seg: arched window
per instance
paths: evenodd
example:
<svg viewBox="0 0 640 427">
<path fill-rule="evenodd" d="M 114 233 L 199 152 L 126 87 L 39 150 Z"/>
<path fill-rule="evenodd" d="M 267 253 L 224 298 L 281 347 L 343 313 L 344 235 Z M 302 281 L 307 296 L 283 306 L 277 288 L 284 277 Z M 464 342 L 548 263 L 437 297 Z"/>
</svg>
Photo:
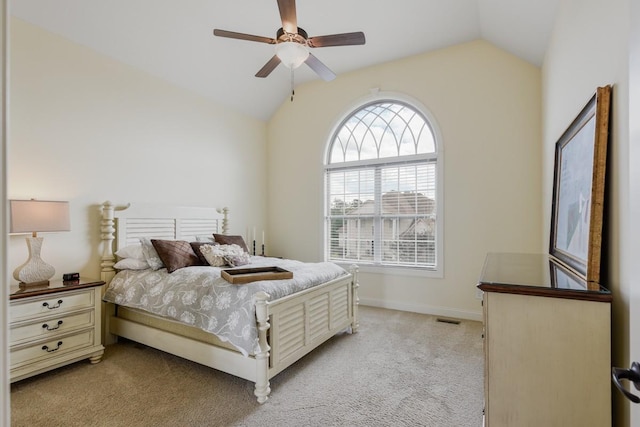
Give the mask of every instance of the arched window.
<svg viewBox="0 0 640 427">
<path fill-rule="evenodd" d="M 325 237 L 326 259 L 336 262 L 356 262 L 361 265 L 411 267 L 439 271 L 441 260 L 441 229 L 438 216 L 440 200 L 438 141 L 433 125 L 422 112 L 407 102 L 396 100 L 380 100 L 363 106 L 347 116 L 337 128 L 329 144 L 325 166 L 326 225 Z"/>
</svg>

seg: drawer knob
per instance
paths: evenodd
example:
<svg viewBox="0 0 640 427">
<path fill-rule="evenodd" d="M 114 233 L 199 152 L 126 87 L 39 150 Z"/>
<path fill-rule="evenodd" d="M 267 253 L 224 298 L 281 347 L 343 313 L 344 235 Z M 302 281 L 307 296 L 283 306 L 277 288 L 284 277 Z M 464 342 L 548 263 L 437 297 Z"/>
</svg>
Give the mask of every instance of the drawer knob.
<svg viewBox="0 0 640 427">
<path fill-rule="evenodd" d="M 58 350 L 63 343 L 64 342 L 60 341 L 57 343 L 57 347 L 55 348 L 50 349 L 47 345 L 44 345 L 42 348 L 42 350 L 44 350 L 48 352 L 53 352 L 57 350 Z"/>
<path fill-rule="evenodd" d="M 56 309 L 60 307 L 63 302 L 62 298 L 57 301 L 57 305 L 53 306 L 50 306 L 48 302 L 44 302 L 42 305 L 48 309 Z"/>
<path fill-rule="evenodd" d="M 52 331 L 58 329 L 63 323 L 62 319 L 57 322 L 57 324 L 55 327 L 51 327 L 47 324 L 43 324 L 42 327 L 48 331 Z"/>
</svg>

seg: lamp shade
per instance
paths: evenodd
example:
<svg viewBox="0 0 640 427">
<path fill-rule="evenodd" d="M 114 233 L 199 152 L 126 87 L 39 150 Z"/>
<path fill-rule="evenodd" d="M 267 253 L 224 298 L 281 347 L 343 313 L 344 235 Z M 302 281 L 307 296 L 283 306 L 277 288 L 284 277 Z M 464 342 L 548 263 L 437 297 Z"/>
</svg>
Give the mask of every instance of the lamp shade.
<svg viewBox="0 0 640 427">
<path fill-rule="evenodd" d="M 283 64 L 284 65 L 289 68 L 294 69 L 300 66 L 309 56 L 309 52 L 306 46 L 300 43 L 294 42 L 281 42 L 276 45 L 275 50 L 276 54 Z"/>
<path fill-rule="evenodd" d="M 9 233 L 16 233 L 55 232 L 64 231 L 70 231 L 69 203 L 65 201 L 18 200 L 10 200 L 10 222 Z"/>
</svg>

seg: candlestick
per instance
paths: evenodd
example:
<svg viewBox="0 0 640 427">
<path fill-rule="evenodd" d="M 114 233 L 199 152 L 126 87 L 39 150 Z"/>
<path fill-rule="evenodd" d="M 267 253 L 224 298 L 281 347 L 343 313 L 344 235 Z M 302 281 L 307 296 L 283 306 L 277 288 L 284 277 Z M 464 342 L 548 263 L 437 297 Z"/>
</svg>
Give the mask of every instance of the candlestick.
<svg viewBox="0 0 640 427">
<path fill-rule="evenodd" d="M 263 242 L 262 247 L 262 254 L 260 255 L 265 256 L 265 246 Z"/>
<path fill-rule="evenodd" d="M 255 257 L 256 253 L 256 242 L 254 238 L 253 243 L 253 254 Z"/>
</svg>

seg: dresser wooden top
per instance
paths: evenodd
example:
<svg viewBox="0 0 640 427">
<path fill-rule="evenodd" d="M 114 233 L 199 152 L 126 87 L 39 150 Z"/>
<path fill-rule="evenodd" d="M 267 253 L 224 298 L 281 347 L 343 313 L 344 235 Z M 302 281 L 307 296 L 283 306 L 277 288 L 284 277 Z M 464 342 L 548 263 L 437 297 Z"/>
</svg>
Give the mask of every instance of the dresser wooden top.
<svg viewBox="0 0 640 427">
<path fill-rule="evenodd" d="M 597 283 L 589 283 L 585 280 L 547 254 L 507 253 L 488 253 L 478 284 L 478 288 L 486 292 L 494 292 L 518 294 L 607 302 L 612 302 L 612 296 L 609 290 Z"/>
<path fill-rule="evenodd" d="M 35 286 L 11 285 L 10 290 L 10 300 L 30 297 L 42 295 L 64 291 L 68 291 L 105 285 L 105 282 L 100 280 L 90 279 L 81 277 L 79 280 L 71 281 L 54 280 L 50 281 L 49 285 L 39 286 Z"/>
</svg>

